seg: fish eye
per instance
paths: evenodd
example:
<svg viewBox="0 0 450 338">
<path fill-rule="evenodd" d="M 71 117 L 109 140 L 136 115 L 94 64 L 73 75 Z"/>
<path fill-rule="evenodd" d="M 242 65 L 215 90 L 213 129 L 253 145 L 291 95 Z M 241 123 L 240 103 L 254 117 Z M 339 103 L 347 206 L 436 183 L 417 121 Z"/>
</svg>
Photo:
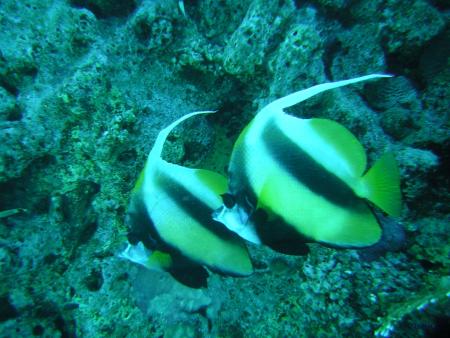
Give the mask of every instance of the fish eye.
<svg viewBox="0 0 450 338">
<path fill-rule="evenodd" d="M 229 209 L 234 207 L 236 203 L 234 196 L 229 193 L 221 194 L 223 202 L 226 207 L 229 208 Z"/>
</svg>

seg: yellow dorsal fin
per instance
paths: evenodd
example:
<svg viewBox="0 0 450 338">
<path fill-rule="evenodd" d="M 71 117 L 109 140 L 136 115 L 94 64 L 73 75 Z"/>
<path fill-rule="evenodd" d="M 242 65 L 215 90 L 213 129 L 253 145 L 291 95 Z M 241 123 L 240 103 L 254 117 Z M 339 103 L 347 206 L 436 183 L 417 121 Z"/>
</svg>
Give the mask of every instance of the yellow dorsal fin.
<svg viewBox="0 0 450 338">
<path fill-rule="evenodd" d="M 207 187 L 217 195 L 221 195 L 227 192 L 227 178 L 215 172 L 203 169 L 195 169 L 195 174 L 200 181 Z"/>
<path fill-rule="evenodd" d="M 334 148 L 336 152 L 346 163 L 352 174 L 356 177 L 361 177 L 366 168 L 367 162 L 365 150 L 356 137 L 346 128 L 342 125 L 332 120 L 315 118 L 308 121 L 311 127 L 321 136 L 324 141 Z"/>
<path fill-rule="evenodd" d="M 372 202 L 388 214 L 392 216 L 399 216 L 401 212 L 401 202 L 400 179 L 400 175 L 398 166 L 394 156 L 392 153 L 385 153 L 363 177 L 360 188 L 356 192 L 359 196 L 367 199 Z"/>
</svg>

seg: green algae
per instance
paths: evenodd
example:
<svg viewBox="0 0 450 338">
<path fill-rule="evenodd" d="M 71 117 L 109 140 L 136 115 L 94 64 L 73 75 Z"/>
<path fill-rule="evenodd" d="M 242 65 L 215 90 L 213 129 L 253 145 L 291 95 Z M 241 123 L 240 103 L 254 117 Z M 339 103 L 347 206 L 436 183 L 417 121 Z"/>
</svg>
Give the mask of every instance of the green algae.
<svg viewBox="0 0 450 338">
<path fill-rule="evenodd" d="M 68 1 L 1 1 L 0 7 L 0 211 L 0 252 L 0 301 L 8 316 L 0 318 L 0 335 L 89 336 L 251 336 L 322 337 L 366 336 L 387 332 L 394 336 L 417 337 L 433 329 L 438 318 L 448 318 L 447 290 L 438 285 L 448 276 L 448 141 L 448 52 L 445 8 L 426 1 L 278 1 L 185 1 L 186 18 L 177 8 L 177 1 Z M 250 247 L 257 272 L 249 278 L 241 279 L 211 275 L 208 288 L 199 292 L 183 289 L 166 275 L 148 274 L 116 258 L 126 237 L 124 217 L 129 195 L 160 128 L 189 111 L 217 109 L 216 116 L 174 132 L 166 158 L 183 165 L 203 167 L 225 173 L 230 151 L 238 134 L 259 108 L 281 95 L 329 80 L 337 80 L 376 71 L 391 72 L 399 76 L 388 83 L 334 91 L 290 111 L 298 116 L 332 118 L 347 126 L 364 144 L 372 160 L 387 148 L 394 150 L 400 162 L 405 203 L 401 220 L 407 231 L 406 247 L 367 263 L 353 250 L 338 251 L 312 246 L 307 257 L 281 256 L 267 249 Z"/>
</svg>

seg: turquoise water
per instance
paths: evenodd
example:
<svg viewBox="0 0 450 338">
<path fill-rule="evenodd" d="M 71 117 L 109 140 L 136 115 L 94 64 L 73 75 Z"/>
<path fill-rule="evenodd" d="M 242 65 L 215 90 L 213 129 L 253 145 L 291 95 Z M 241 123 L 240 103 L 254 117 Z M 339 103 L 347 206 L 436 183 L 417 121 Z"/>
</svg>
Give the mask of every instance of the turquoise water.
<svg viewBox="0 0 450 338">
<path fill-rule="evenodd" d="M 113 0 L 26 1 L 1 0 L 0 11 L 0 337 L 371 337 L 440 337 L 448 331 L 449 305 L 449 111 L 449 4 L 444 0 L 308 1 Z M 386 152 L 392 153 L 399 169 L 402 202 L 400 216 L 390 217 L 369 198 L 355 197 L 374 213 L 383 235 L 374 246 L 356 249 L 337 244 L 338 236 L 310 238 L 310 231 L 326 223 L 334 231 L 338 216 L 320 205 L 321 222 L 292 232 L 287 231 L 288 204 L 295 200 L 301 207 L 303 195 L 285 195 L 278 182 L 259 196 L 241 194 L 239 177 L 250 177 L 243 167 L 255 162 L 251 172 L 256 181 L 265 174 L 276 154 L 264 158 L 271 146 L 252 138 L 257 146 L 239 161 L 230 160 L 237 138 L 259 111 L 278 98 L 321 84 L 370 74 L 392 74 L 391 78 L 372 80 L 324 92 L 284 110 L 299 120 L 313 118 L 334 120 L 354 135 L 366 153 L 369 168 Z M 162 184 L 152 172 L 142 186 L 156 192 L 154 204 L 133 221 L 130 209 L 140 171 L 157 163 L 144 164 L 160 131 L 189 112 L 214 110 L 214 114 L 193 117 L 176 127 L 164 143 L 162 159 L 183 171 Z M 247 241 L 221 223 L 214 221 L 212 212 L 221 204 L 241 206 L 244 212 L 273 227 L 258 244 Z M 144 242 L 146 255 L 154 253 L 151 270 L 122 258 L 126 245 Z M 187 168 L 199 168 L 220 174 L 229 187 L 211 188 L 211 183 L 194 183 Z M 227 241 L 221 249 L 202 233 L 197 238 L 187 220 L 190 215 L 199 220 L 199 210 L 208 210 L 201 214 L 200 229 L 212 229 Z M 285 185 L 286 172 L 298 174 L 287 159 L 300 166 L 298 153 L 285 145 L 277 149 L 287 169 L 274 176 Z M 235 266 L 224 259 L 229 242 L 239 243 L 251 261 L 252 271 L 240 260 Z M 354 191 L 358 189 L 345 180 L 314 141 L 311 146 L 318 165 L 332 164 L 330 171 Z M 319 136 L 337 149 L 341 136 L 322 131 Z M 342 192 L 325 186 L 320 194 L 331 199 Z M 279 218 L 269 218 L 279 201 L 283 201 Z M 159 222 L 152 212 L 169 209 Z M 344 141 L 342 151 L 356 163 Z M 311 134 L 302 133 L 297 140 L 311 140 Z M 358 242 L 364 233 L 348 233 Z M 160 175 L 173 173 L 164 166 Z M 206 198 L 210 188 L 216 197 Z M 142 200 L 149 201 L 147 189 Z"/>
</svg>

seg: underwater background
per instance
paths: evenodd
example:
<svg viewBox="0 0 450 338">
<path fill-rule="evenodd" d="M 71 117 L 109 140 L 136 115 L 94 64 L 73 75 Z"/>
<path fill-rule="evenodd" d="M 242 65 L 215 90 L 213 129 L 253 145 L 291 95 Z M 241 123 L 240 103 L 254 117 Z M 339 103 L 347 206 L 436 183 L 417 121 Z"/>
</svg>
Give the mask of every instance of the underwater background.
<svg viewBox="0 0 450 338">
<path fill-rule="evenodd" d="M 439 337 L 449 330 L 450 254 L 449 132 L 450 82 L 450 3 L 445 0 L 277 0 L 182 0 L 54 0 L 0 0 L 0 337 L 360 337 L 379 336 L 402 337 Z M 320 117 L 338 121 L 352 131 L 366 148 L 370 163 L 388 149 L 394 152 L 400 167 L 404 209 L 399 220 L 407 234 L 403 247 L 370 258 L 356 250 L 337 250 L 311 243 L 305 256 L 285 256 L 266 247 L 248 244 L 256 272 L 249 277 L 237 278 L 211 273 L 207 288 L 193 289 L 176 282 L 168 273 L 150 271 L 117 257 L 127 239 L 125 216 L 131 192 L 159 130 L 190 111 L 217 110 L 216 114 L 185 122 L 170 135 L 164 150 L 164 158 L 171 162 L 225 173 L 232 147 L 240 131 L 263 106 L 277 98 L 317 84 L 374 73 L 389 73 L 396 77 L 330 90 L 288 110 L 301 118 Z"/>
</svg>

